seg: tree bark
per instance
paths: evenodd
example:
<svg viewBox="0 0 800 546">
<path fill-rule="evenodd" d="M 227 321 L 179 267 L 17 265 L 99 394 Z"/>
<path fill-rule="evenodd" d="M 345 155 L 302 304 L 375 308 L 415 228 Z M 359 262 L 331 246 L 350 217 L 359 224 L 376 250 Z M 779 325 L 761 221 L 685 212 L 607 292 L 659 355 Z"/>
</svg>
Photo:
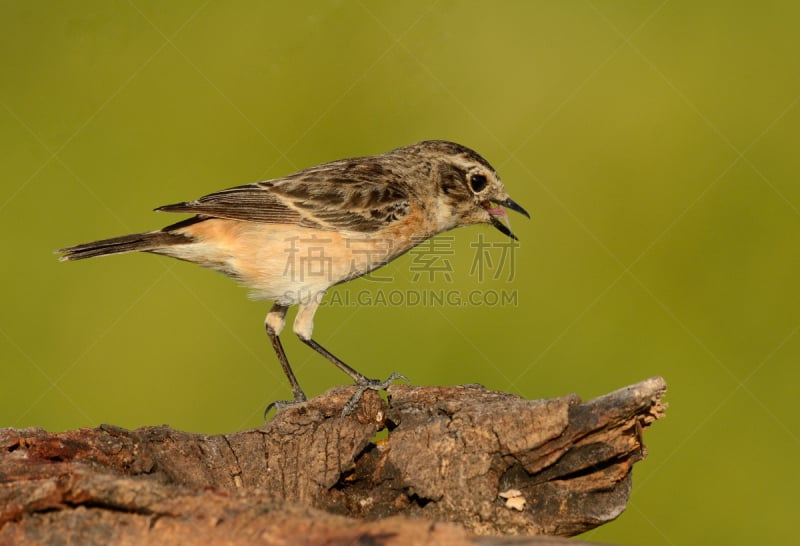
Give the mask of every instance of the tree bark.
<svg viewBox="0 0 800 546">
<path fill-rule="evenodd" d="M 368 390 L 353 413 L 342 418 L 341 410 L 354 388 L 338 387 L 306 403 L 285 409 L 262 428 L 221 435 L 190 434 L 165 427 L 148 427 L 131 431 L 109 425 L 54 434 L 40 429 L 0 429 L 0 544 L 109 544 L 419 544 L 554 544 L 548 537 L 504 538 L 475 535 L 575 535 L 617 518 L 630 495 L 632 465 L 646 455 L 641 432 L 664 413 L 665 382 L 660 378 L 652 378 L 584 403 L 575 394 L 548 400 L 529 400 L 477 386 L 435 387 L 390 386 L 388 401 Z M 375 434 L 385 429 L 389 437 L 374 442 Z"/>
</svg>

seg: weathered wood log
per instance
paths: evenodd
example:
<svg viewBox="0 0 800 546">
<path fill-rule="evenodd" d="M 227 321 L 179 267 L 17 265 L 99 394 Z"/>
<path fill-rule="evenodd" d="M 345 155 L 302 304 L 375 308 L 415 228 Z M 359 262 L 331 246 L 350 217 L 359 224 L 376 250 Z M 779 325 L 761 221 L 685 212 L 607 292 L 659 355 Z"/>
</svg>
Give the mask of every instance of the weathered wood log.
<svg viewBox="0 0 800 546">
<path fill-rule="evenodd" d="M 46 544 L 53 542 L 155 544 L 293 544 L 300 535 L 307 544 L 552 544 L 541 537 L 519 538 L 520 542 L 474 535 L 575 535 L 618 517 L 630 494 L 632 465 L 645 455 L 641 431 L 663 415 L 665 384 L 661 378 L 653 378 L 584 403 L 576 395 L 533 401 L 475 386 L 439 387 L 391 386 L 388 402 L 369 390 L 351 415 L 341 418 L 341 410 L 354 388 L 339 387 L 304 404 L 286 409 L 262 428 L 222 435 L 190 434 L 165 427 L 148 427 L 132 431 L 110 426 L 51 434 L 41 429 L 0 429 L 0 543 Z M 387 438 L 373 443 L 374 435 L 386 428 Z"/>
</svg>

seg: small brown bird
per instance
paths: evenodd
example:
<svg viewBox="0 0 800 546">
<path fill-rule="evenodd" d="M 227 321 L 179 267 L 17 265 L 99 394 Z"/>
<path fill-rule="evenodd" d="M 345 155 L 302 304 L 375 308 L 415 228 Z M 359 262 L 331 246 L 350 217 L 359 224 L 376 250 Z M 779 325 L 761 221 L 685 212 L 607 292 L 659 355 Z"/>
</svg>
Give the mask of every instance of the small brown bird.
<svg viewBox="0 0 800 546">
<path fill-rule="evenodd" d="M 380 155 L 339 160 L 303 170 L 287 177 L 234 187 L 190 201 L 159 207 L 156 211 L 188 213 L 195 215 L 156 231 L 117 237 L 60 249 L 62 261 L 138 251 L 166 255 L 219 271 L 250 287 L 255 298 L 274 301 L 265 321 L 266 331 L 291 386 L 294 400 L 271 403 L 278 408 L 307 400 L 289 364 L 279 338 L 289 306 L 299 304 L 293 330 L 298 337 L 351 377 L 359 388 L 343 410 L 348 414 L 366 389 L 385 389 L 390 382 L 403 376 L 394 372 L 386 381 L 372 380 L 356 371 L 312 339 L 313 317 L 328 287 L 362 276 L 394 259 L 434 235 L 461 226 L 488 222 L 507 236 L 517 238 L 501 219 L 508 221 L 503 206 L 529 217 L 528 213 L 508 196 L 497 173 L 485 159 L 470 149 L 456 143 L 434 140 L 409 145 Z"/>
</svg>

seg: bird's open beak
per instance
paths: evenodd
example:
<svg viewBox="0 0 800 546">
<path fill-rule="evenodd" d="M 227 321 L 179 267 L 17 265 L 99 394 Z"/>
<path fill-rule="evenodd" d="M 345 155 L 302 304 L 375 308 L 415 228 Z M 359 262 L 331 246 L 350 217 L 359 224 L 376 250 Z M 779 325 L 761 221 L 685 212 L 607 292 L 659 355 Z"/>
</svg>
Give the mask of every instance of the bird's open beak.
<svg viewBox="0 0 800 546">
<path fill-rule="evenodd" d="M 482 203 L 483 208 L 489 213 L 491 222 L 499 231 L 515 240 L 518 240 L 517 236 L 510 230 L 510 223 L 505 209 L 507 208 L 523 215 L 530 219 L 529 213 L 521 206 L 515 202 L 510 197 L 502 201 L 493 202 L 498 206 L 492 206 L 492 202 L 486 201 Z M 504 219 L 501 222 L 500 218 Z"/>
</svg>

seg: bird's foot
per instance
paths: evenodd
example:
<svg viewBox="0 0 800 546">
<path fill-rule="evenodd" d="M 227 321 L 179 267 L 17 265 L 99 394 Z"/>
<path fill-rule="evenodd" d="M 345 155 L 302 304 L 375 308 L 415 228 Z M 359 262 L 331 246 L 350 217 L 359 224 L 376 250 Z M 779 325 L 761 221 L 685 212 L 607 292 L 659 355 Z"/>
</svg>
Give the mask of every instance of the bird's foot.
<svg viewBox="0 0 800 546">
<path fill-rule="evenodd" d="M 342 417 L 349 415 L 356 407 L 363 395 L 368 390 L 374 390 L 378 391 L 385 390 L 395 381 L 401 379 L 407 382 L 410 382 L 407 376 L 401 373 L 393 372 L 386 380 L 382 381 L 368 378 L 364 378 L 356 383 L 356 391 L 345 404 L 342 411 Z"/>
<path fill-rule="evenodd" d="M 307 398 L 304 393 L 300 393 L 295 399 L 291 400 L 279 400 L 271 402 L 266 408 L 263 415 L 265 424 L 267 421 L 267 416 L 274 407 L 276 414 L 290 407 L 306 402 Z"/>
</svg>

